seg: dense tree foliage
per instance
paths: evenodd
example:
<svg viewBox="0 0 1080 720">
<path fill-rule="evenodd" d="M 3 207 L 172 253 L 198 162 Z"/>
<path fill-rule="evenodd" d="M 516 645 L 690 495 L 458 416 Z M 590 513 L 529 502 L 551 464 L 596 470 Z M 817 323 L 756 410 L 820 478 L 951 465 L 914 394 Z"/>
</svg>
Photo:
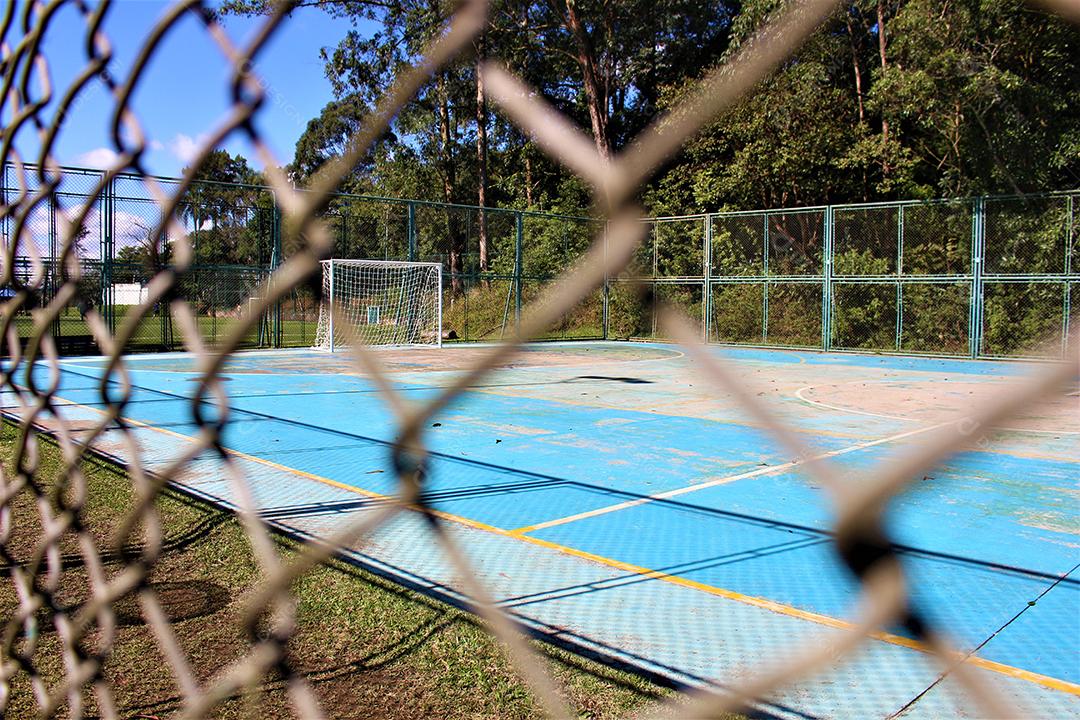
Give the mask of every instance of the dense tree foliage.
<svg viewBox="0 0 1080 720">
<path fill-rule="evenodd" d="M 250 167 L 246 159 L 239 155 L 234 156 L 223 150 L 213 150 L 201 165 L 179 209 L 180 221 L 190 229 L 196 263 L 202 265 L 231 265 L 262 266 L 270 262 L 272 224 L 274 211 L 272 197 L 258 186 L 263 182 L 260 174 Z"/>
<path fill-rule="evenodd" d="M 859 0 L 849 4 L 750 98 L 723 116 L 694 141 L 649 197 L 666 209 L 782 206 L 921 197 L 1027 192 L 1075 186 L 1080 180 L 1080 33 L 1073 25 L 1017 0 Z M 733 30 L 735 47 L 746 31 L 777 4 L 771 0 L 747 2 Z M 665 104 L 676 101 L 686 85 L 672 88 Z"/>
<path fill-rule="evenodd" d="M 697 135 L 643 188 L 641 202 L 652 215 L 1035 192 L 1080 185 L 1080 29 L 1023 0 L 849 0 L 771 76 Z M 345 191 L 475 205 L 580 214 L 589 204 L 588 191 L 488 104 L 476 70 L 485 57 L 496 58 L 589 133 L 602 154 L 620 151 L 652 120 L 682 100 L 705 74 L 728 60 L 785 7 L 783 0 L 492 0 L 487 28 L 470 53 L 432 79 L 345 180 Z M 305 0 L 295 12 L 326 12 L 352 28 L 340 43 L 321 52 L 334 95 L 298 141 L 289 173 L 302 186 L 343 151 L 403 65 L 415 61 L 455 8 L 453 0 Z M 483 338 L 506 327 L 512 287 L 476 271 L 511 272 L 515 229 L 506 214 L 426 208 L 412 219 L 422 258 L 445 261 L 452 293 L 446 311 L 483 317 L 465 335 Z M 833 334 L 839 347 L 889 347 L 897 337 L 897 305 L 941 308 L 937 314 L 903 314 L 903 348 L 962 352 L 967 342 L 968 297 L 964 286 L 914 287 L 899 301 L 894 286 L 853 285 L 836 290 Z M 810 211 L 727 217 L 713 224 L 711 261 L 714 274 L 808 276 L 822 273 L 823 213 Z M 729 285 L 713 294 L 712 337 L 814 346 L 820 333 L 820 287 L 798 283 L 771 287 L 767 301 L 759 284 Z M 997 272 L 1061 272 L 1061 210 L 1026 201 L 988 214 L 1000 237 L 988 238 L 988 252 L 1005 263 Z M 970 272 L 970 206 L 928 204 L 906 211 L 905 274 L 952 275 Z M 833 273 L 854 276 L 888 275 L 897 269 L 895 216 L 854 212 L 835 216 Z M 401 257 L 406 221 L 399 205 L 342 201 L 330 207 L 343 256 Z M 527 221 L 522 272 L 538 283 L 569 266 L 588 242 L 592 228 L 567 221 Z M 987 342 L 1010 353 L 1012 338 L 1038 337 L 1053 297 L 996 288 L 987 291 Z M 639 262 L 641 272 L 669 277 L 700 275 L 703 264 L 699 228 L 657 226 L 654 255 Z M 617 284 L 610 292 L 612 335 L 650 335 L 656 323 L 631 292 Z M 663 290 L 695 316 L 703 309 L 699 288 L 672 284 Z M 228 0 L 225 13 L 265 13 L 272 0 Z M 592 301 L 569 334 L 593 334 L 600 323 Z"/>
<path fill-rule="evenodd" d="M 696 138 L 646 191 L 645 202 L 656 213 L 1038 190 L 1075 186 L 1080 180 L 1080 30 L 1022 0 L 856 0 L 848 3 L 773 76 Z M 395 122 L 393 130 L 352 173 L 347 189 L 454 202 L 578 211 L 588 199 L 577 182 L 549 162 L 521 133 L 490 110 L 477 82 L 475 59 L 497 57 L 590 131 L 601 152 L 619 150 L 651 119 L 682 97 L 702 74 L 726 59 L 783 6 L 778 0 L 495 0 L 486 33 L 470 57 L 438 75 Z M 304 183 L 325 161 L 341 153 L 354 130 L 403 64 L 416 60 L 425 42 L 442 27 L 455 4 L 444 0 L 309 0 L 298 13 L 316 7 L 354 26 L 340 43 L 321 53 L 335 95 L 299 140 L 291 169 L 297 181 Z M 269 0 L 233 0 L 224 4 L 226 13 L 265 13 Z"/>
</svg>

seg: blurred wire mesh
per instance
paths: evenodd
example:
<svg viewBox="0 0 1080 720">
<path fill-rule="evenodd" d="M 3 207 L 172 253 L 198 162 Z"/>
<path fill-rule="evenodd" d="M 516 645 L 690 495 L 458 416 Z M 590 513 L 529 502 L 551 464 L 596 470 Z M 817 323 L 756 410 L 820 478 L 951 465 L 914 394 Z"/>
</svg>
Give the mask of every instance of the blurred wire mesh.
<svg viewBox="0 0 1080 720">
<path fill-rule="evenodd" d="M 641 134 L 624 156 L 602 158 L 585 136 L 494 61 L 483 67 L 488 95 L 546 151 L 584 179 L 594 190 L 596 217 L 563 222 L 541 215 L 353 201 L 334 192 L 347 171 L 433 72 L 458 56 L 484 27 L 486 3 L 465 1 L 432 43 L 422 64 L 404 71 L 342 157 L 301 193 L 271 171 L 272 188 L 238 188 L 227 208 L 201 203 L 195 174 L 210 150 L 231 134 L 245 135 L 270 168 L 278 166 L 253 124 L 266 92 L 248 68 L 296 3 L 281 3 L 246 47 L 236 47 L 201 1 L 184 0 L 160 20 L 128 78 L 117 79 L 104 70 L 112 50 L 99 25 L 107 4 L 72 3 L 87 27 L 84 71 L 70 88 L 53 88 L 40 41 L 55 18 L 53 5 L 9 3 L 3 17 L 4 188 L 3 337 L 6 348 L 0 387 L 19 399 L 18 437 L 11 468 L 2 479 L 0 544 L 19 611 L 5 621 L 0 660 L 0 707 L 8 702 L 14 678 L 28 677 L 40 715 L 82 714 L 87 687 L 106 718 L 118 715 L 105 673 L 118 603 L 135 596 L 176 678 L 186 717 L 200 717 L 276 672 L 300 717 L 321 715 L 312 689 L 287 661 L 293 580 L 411 506 L 424 506 L 425 451 L 420 431 L 429 417 L 535 337 L 664 337 L 685 344 L 715 388 L 732 395 L 799 458 L 813 455 L 712 356 L 699 351 L 700 339 L 799 346 L 875 348 L 939 353 L 1013 355 L 1039 352 L 1033 338 L 1055 336 L 1055 357 L 1068 342 L 1069 297 L 1078 288 L 1070 265 L 1075 234 L 1057 235 L 1055 217 L 1074 216 L 1072 197 L 865 207 L 795 210 L 644 221 L 632 198 L 654 170 L 700 127 L 766 77 L 837 7 L 833 0 L 794 1 L 680 107 Z M 465 300 L 471 285 L 486 289 L 482 313 L 455 308 L 465 339 L 501 340 L 438 396 L 422 405 L 406 403 L 384 379 L 377 356 L 359 347 L 356 362 L 380 383 L 397 433 L 398 499 L 288 561 L 279 556 L 250 503 L 240 515 L 265 579 L 246 609 L 249 650 L 217 678 L 196 679 L 148 579 L 163 543 L 152 503 L 165 485 L 204 452 L 216 453 L 242 498 L 250 496 L 242 470 L 220 444 L 228 407 L 220 373 L 230 354 L 243 347 L 310 343 L 321 259 L 337 254 L 373 258 L 414 254 L 417 259 L 457 263 Z M 843 487 L 826 460 L 806 467 L 832 495 L 837 549 L 863 587 L 859 616 L 831 647 L 793 648 L 782 663 L 762 666 L 724 694 L 703 690 L 657 714 L 706 716 L 745 706 L 855 651 L 869 635 L 886 624 L 902 625 L 939 652 L 944 667 L 956 660 L 933 625 L 909 609 L 906 584 L 883 522 L 886 505 L 912 478 L 1076 375 L 1072 358 L 980 404 L 970 414 L 876 472 L 864 487 Z M 176 181 L 152 177 L 142 163 L 146 137 L 129 100 L 163 33 L 191 15 L 201 22 L 232 69 L 232 113 L 209 132 L 189 175 Z M 182 456 L 148 474 L 122 414 L 131 389 L 106 389 L 126 376 L 125 351 L 148 348 L 186 348 L 200 359 L 193 415 L 202 431 Z M 91 569 L 113 548 L 98 545 L 83 523 L 81 456 L 107 429 L 127 443 L 139 501 L 116 541 L 140 547 L 116 574 L 89 572 L 87 602 L 71 609 L 56 597 L 61 548 L 75 548 Z M 455 568 L 470 601 L 551 716 L 570 716 L 559 690 L 508 614 L 496 608 L 479 576 L 436 513 L 428 513 L 433 540 Z M 61 339 L 80 337 L 109 357 L 108 375 L 101 385 L 102 418 L 74 439 L 50 387 L 18 379 L 34 362 L 57 368 Z M 53 157 L 54 140 L 72 106 L 91 83 L 101 83 L 116 99 L 113 118 L 116 165 L 104 173 L 61 171 Z M 16 499 L 29 496 L 45 531 L 29 556 L 15 555 L 7 543 Z M 65 677 L 49 684 L 39 669 L 36 624 L 43 608 L 60 633 Z M 60 484 L 40 484 L 35 432 L 47 422 L 64 454 Z M 954 670 L 985 714 L 1019 713 L 961 665 Z M 482 216 L 491 254 L 447 259 L 438 239 L 451 235 L 470 248 Z M 41 156 L 21 158 L 12 139 L 22 130 L 41 133 Z M 972 316 L 972 287 L 986 293 L 985 311 Z M 695 243 L 701 257 L 669 253 L 679 243 Z M 1034 325 L 1021 342 L 1000 328 Z M 202 241 L 205 233 L 231 233 L 228 243 Z M 984 233 L 971 233 L 972 217 L 985 224 Z M 211 254 L 221 246 L 234 249 L 228 258 Z M 972 268 L 973 251 L 985 266 Z"/>
</svg>

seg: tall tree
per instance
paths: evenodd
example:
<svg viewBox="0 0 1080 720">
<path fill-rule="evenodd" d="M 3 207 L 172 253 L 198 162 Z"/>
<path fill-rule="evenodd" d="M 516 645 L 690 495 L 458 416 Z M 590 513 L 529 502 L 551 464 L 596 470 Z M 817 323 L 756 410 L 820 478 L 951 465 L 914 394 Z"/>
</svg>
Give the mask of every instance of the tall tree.
<svg viewBox="0 0 1080 720">
<path fill-rule="evenodd" d="M 358 94 L 349 94 L 328 103 L 317 117 L 309 121 L 305 130 L 297 142 L 293 161 L 288 168 L 293 180 L 302 186 L 329 161 L 342 155 L 349 150 L 352 139 L 361 126 L 364 119 L 370 112 L 369 107 Z M 372 189 L 376 160 L 375 155 L 394 143 L 395 137 L 391 133 L 377 145 L 374 152 L 363 158 L 359 164 L 351 170 L 342 185 L 344 191 L 361 192 Z"/>
<path fill-rule="evenodd" d="M 260 174 L 250 167 L 245 158 L 219 149 L 211 152 L 196 174 L 178 211 L 190 230 L 197 263 L 210 264 L 264 265 L 270 262 L 270 233 L 272 208 L 270 196 L 258 187 L 262 181 Z"/>
<path fill-rule="evenodd" d="M 914 180 L 940 194 L 1027 192 L 1078 184 L 1080 175 L 1080 30 L 1064 21 L 1018 0 L 968 0 L 958 3 L 941 0 L 907 0 L 891 20 L 890 54 L 893 60 L 882 71 L 871 91 L 872 106 L 895 126 L 904 127 L 903 148 L 918 159 Z"/>
<path fill-rule="evenodd" d="M 476 154 L 477 176 L 477 205 L 482 208 L 487 207 L 488 171 L 488 112 L 480 68 L 486 57 L 486 33 L 482 33 L 476 45 L 476 66 L 475 70 L 476 104 Z M 483 272 L 489 271 L 487 224 L 486 211 L 480 210 L 478 214 L 479 268 Z"/>
<path fill-rule="evenodd" d="M 1080 34 L 1073 25 L 1018 0 L 850 0 L 828 23 L 753 94 L 706 129 L 646 192 L 646 200 L 659 212 L 1036 190 L 1080 183 Z M 785 5 L 782 0 L 495 0 L 474 56 L 443 70 L 394 122 L 392 134 L 356 168 L 348 187 L 446 201 L 578 211 L 588 198 L 577 180 L 566 174 L 505 118 L 488 110 L 476 68 L 484 56 L 504 62 L 557 108 L 590 130 L 599 153 L 617 152 L 659 112 L 681 98 L 702 74 L 726 58 Z M 450 0 L 310 0 L 309 4 L 357 24 L 340 43 L 322 53 L 336 96 L 300 141 L 293 166 L 302 176 L 343 151 L 343 143 L 404 64 L 413 60 L 454 9 Z M 439 247 L 456 273 L 477 257 L 476 269 L 490 268 L 497 236 L 486 213 L 471 230 L 446 221 Z M 267 0 L 233 0 L 225 7 L 250 13 L 267 9 Z"/>
</svg>

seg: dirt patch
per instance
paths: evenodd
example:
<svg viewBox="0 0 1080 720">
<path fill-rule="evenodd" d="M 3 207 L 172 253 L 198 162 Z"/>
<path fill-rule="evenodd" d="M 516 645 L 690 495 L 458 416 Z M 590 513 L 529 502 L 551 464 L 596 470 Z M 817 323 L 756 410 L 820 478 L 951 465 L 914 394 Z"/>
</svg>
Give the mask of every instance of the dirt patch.
<svg viewBox="0 0 1080 720">
<path fill-rule="evenodd" d="M 942 422 L 972 410 L 981 400 L 1001 392 L 1013 383 L 1006 380 L 972 381 L 968 379 L 941 378 L 936 380 L 877 380 L 815 385 L 798 393 L 800 398 L 825 410 L 844 411 L 886 418 L 894 418 L 929 423 Z M 1028 407 L 1019 416 L 1009 420 L 1005 428 L 1021 430 L 1034 430 L 1045 433 L 1080 434 L 1080 399 L 1066 392 Z"/>
</svg>

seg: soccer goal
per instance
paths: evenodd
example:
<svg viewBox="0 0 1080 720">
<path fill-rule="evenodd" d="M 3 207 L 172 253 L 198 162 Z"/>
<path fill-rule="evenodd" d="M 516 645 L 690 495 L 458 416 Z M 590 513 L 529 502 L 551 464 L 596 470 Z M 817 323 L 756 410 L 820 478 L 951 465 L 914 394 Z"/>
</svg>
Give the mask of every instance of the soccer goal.
<svg viewBox="0 0 1080 720">
<path fill-rule="evenodd" d="M 437 263 L 394 261 L 330 259 L 322 262 L 323 301 L 320 306 L 319 319 L 313 348 L 333 351 L 337 348 L 354 344 L 377 345 L 426 345 L 441 346 L 441 306 L 442 288 L 441 265 Z"/>
</svg>

